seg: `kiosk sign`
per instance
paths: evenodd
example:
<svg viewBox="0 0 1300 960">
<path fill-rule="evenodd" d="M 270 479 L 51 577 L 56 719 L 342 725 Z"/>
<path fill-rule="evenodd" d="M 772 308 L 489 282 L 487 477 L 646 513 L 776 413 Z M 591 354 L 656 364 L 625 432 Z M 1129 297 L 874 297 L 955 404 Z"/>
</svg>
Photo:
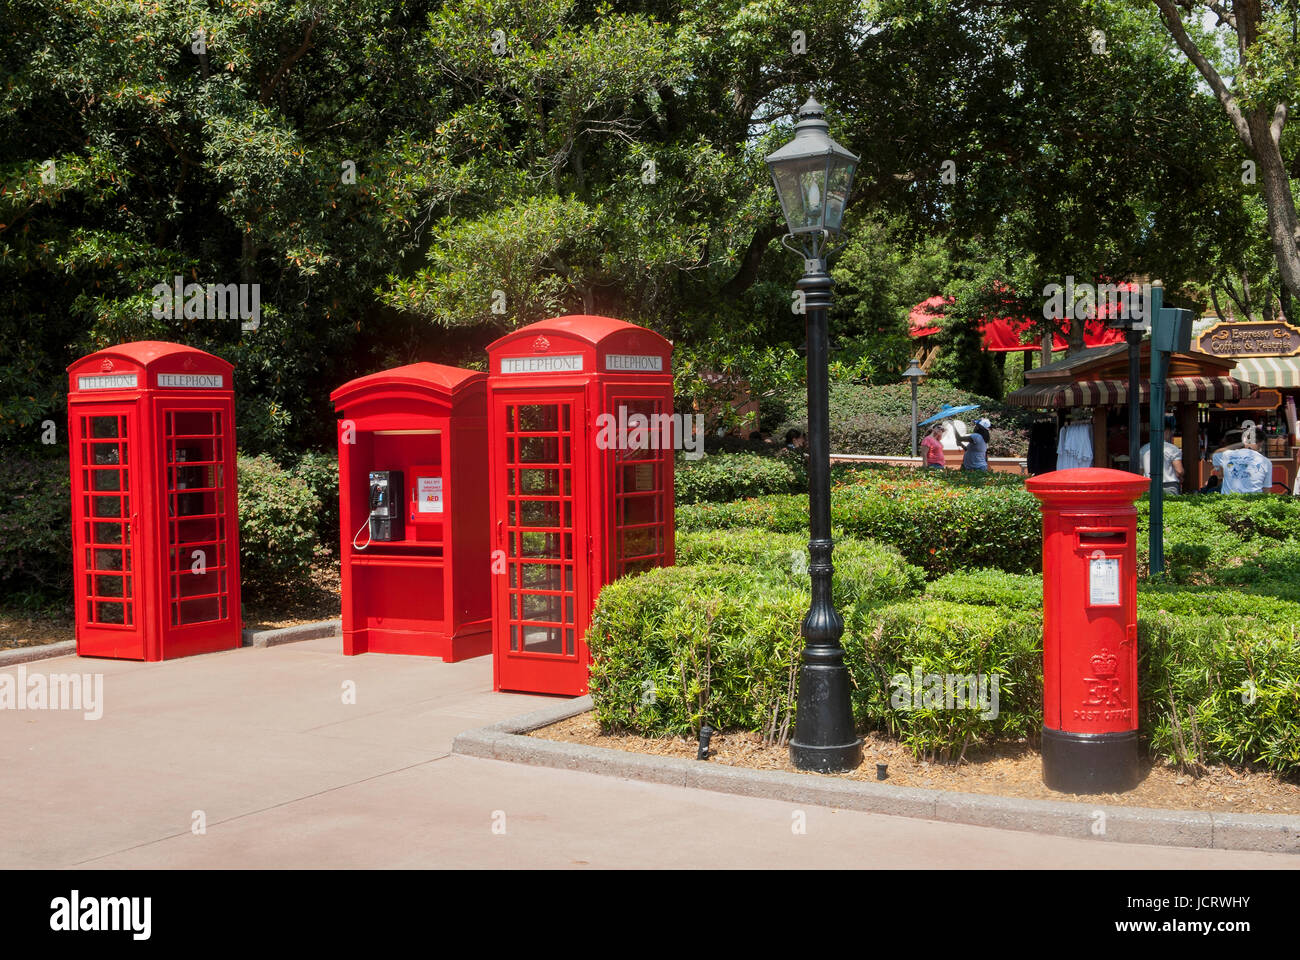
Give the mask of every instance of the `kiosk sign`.
<svg viewBox="0 0 1300 960">
<path fill-rule="evenodd" d="M 1219 322 L 1200 335 L 1197 345 L 1201 351 L 1215 356 L 1232 358 L 1245 357 L 1286 356 L 1300 354 L 1300 329 L 1286 322 Z"/>
</svg>

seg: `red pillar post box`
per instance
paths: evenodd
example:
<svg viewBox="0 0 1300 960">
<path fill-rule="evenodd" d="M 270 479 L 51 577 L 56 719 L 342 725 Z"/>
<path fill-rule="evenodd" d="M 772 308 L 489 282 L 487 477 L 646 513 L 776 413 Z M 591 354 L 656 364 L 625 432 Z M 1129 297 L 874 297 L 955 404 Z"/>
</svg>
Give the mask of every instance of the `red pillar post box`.
<svg viewBox="0 0 1300 960">
<path fill-rule="evenodd" d="M 352 380 L 330 394 L 339 416 L 339 444 L 343 646 L 346 656 L 368 652 L 436 656 L 450 663 L 490 652 L 490 575 L 484 373 L 419 362 Z"/>
<path fill-rule="evenodd" d="M 574 314 L 525 326 L 490 344 L 488 384 L 492 545 L 501 563 L 492 570 L 494 689 L 575 695 L 587 692 L 589 657 L 585 635 L 599 588 L 620 576 L 673 562 L 673 447 L 675 442 L 670 342 L 652 331 L 612 318 Z"/>
<path fill-rule="evenodd" d="M 1138 721 L 1136 574 L 1136 499 L 1149 487 L 1147 479 L 1122 471 L 1090 468 L 1058 471 L 1027 480 L 1026 487 L 1041 501 L 1043 519 L 1044 639 L 1043 643 L 1044 707 L 1042 750 L 1044 783 L 1050 788 L 1071 793 L 1119 792 L 1136 787 L 1139 777 L 1137 733 Z"/>
<path fill-rule="evenodd" d="M 147 341 L 120 345 L 92 353 L 71 365 L 68 398 L 77 648 L 79 655 L 156 661 L 241 646 L 240 592 L 232 365 L 214 356 L 177 344 Z"/>
</svg>

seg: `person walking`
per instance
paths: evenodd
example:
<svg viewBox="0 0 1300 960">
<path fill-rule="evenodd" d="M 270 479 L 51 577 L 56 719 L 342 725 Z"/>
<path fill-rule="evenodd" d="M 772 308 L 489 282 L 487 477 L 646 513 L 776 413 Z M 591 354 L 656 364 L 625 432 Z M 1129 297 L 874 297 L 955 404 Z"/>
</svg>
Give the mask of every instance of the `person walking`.
<svg viewBox="0 0 1300 960">
<path fill-rule="evenodd" d="M 988 471 L 987 454 L 991 424 L 987 418 L 980 418 L 970 436 L 959 437 L 958 442 L 965 449 L 961 469 L 971 471 Z"/>
<path fill-rule="evenodd" d="M 1272 475 L 1272 462 L 1259 452 L 1256 444 L 1235 443 L 1216 449 L 1212 455 L 1212 466 L 1216 474 L 1222 477 L 1220 492 L 1224 494 L 1241 493 L 1261 493 L 1269 488 Z"/>
<path fill-rule="evenodd" d="M 946 466 L 944 448 L 942 440 L 943 428 L 942 424 L 934 424 L 921 442 L 925 452 L 925 468 L 943 470 Z"/>
</svg>

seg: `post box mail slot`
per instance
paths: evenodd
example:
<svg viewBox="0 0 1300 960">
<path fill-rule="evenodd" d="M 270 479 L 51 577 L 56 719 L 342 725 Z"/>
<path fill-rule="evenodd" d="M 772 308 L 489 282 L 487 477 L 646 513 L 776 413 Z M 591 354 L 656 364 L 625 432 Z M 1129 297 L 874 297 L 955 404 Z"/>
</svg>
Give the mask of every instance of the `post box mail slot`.
<svg viewBox="0 0 1300 960">
<path fill-rule="evenodd" d="M 485 374 L 431 363 L 417 363 L 354 379 L 331 393 L 339 418 L 339 443 L 343 648 L 347 656 L 368 652 L 437 656 L 448 662 L 483 655 L 490 651 L 490 565 L 486 465 Z"/>
<path fill-rule="evenodd" d="M 145 341 L 110 347 L 82 358 L 69 367 L 69 419 L 77 649 L 80 655 L 153 661 L 240 647 L 242 641 L 236 491 L 232 365 L 217 357 L 179 344 Z"/>
<path fill-rule="evenodd" d="M 1136 787 L 1139 775 L 1137 743 L 1138 714 L 1136 588 L 1136 499 L 1147 489 L 1148 481 L 1129 473 L 1103 469 L 1072 469 L 1045 474 L 1028 480 L 1025 486 L 1041 501 L 1043 517 L 1044 667 L 1044 713 L 1042 750 L 1044 783 L 1053 789 L 1075 793 L 1118 792 Z"/>
<path fill-rule="evenodd" d="M 673 563 L 673 408 L 670 343 L 654 332 L 616 319 L 596 316 L 564 316 L 524 326 L 489 345 L 488 388 L 493 547 L 503 552 L 506 568 L 493 578 L 494 689 L 575 695 L 587 692 L 589 657 L 585 635 L 600 587 L 622 575 Z"/>
</svg>

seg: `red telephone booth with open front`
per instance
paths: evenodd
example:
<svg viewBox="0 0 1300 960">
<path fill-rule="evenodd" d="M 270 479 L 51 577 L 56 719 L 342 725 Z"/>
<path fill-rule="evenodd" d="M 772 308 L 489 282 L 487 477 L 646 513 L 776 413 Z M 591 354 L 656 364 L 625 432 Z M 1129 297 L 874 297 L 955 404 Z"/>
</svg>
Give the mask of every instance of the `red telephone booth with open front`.
<svg viewBox="0 0 1300 960">
<path fill-rule="evenodd" d="M 424 362 L 393 368 L 350 381 L 330 394 L 339 418 L 339 443 L 343 648 L 346 656 L 368 652 L 436 656 L 448 662 L 484 655 L 490 651 L 490 574 L 484 373 Z"/>
<path fill-rule="evenodd" d="M 587 692 L 589 659 L 585 635 L 599 589 L 619 576 L 673 563 L 673 448 L 676 441 L 671 372 L 671 343 L 650 330 L 607 317 L 574 314 L 524 326 L 490 344 L 488 386 L 492 544 L 502 562 L 492 576 L 494 684 L 496 690 L 577 695 Z"/>
<path fill-rule="evenodd" d="M 173 343 L 146 341 L 113 346 L 87 356 L 69 366 L 69 422 L 77 650 L 80 655 L 153 661 L 234 648 L 241 646 L 240 593 L 232 365 L 208 353 Z"/>
</svg>

